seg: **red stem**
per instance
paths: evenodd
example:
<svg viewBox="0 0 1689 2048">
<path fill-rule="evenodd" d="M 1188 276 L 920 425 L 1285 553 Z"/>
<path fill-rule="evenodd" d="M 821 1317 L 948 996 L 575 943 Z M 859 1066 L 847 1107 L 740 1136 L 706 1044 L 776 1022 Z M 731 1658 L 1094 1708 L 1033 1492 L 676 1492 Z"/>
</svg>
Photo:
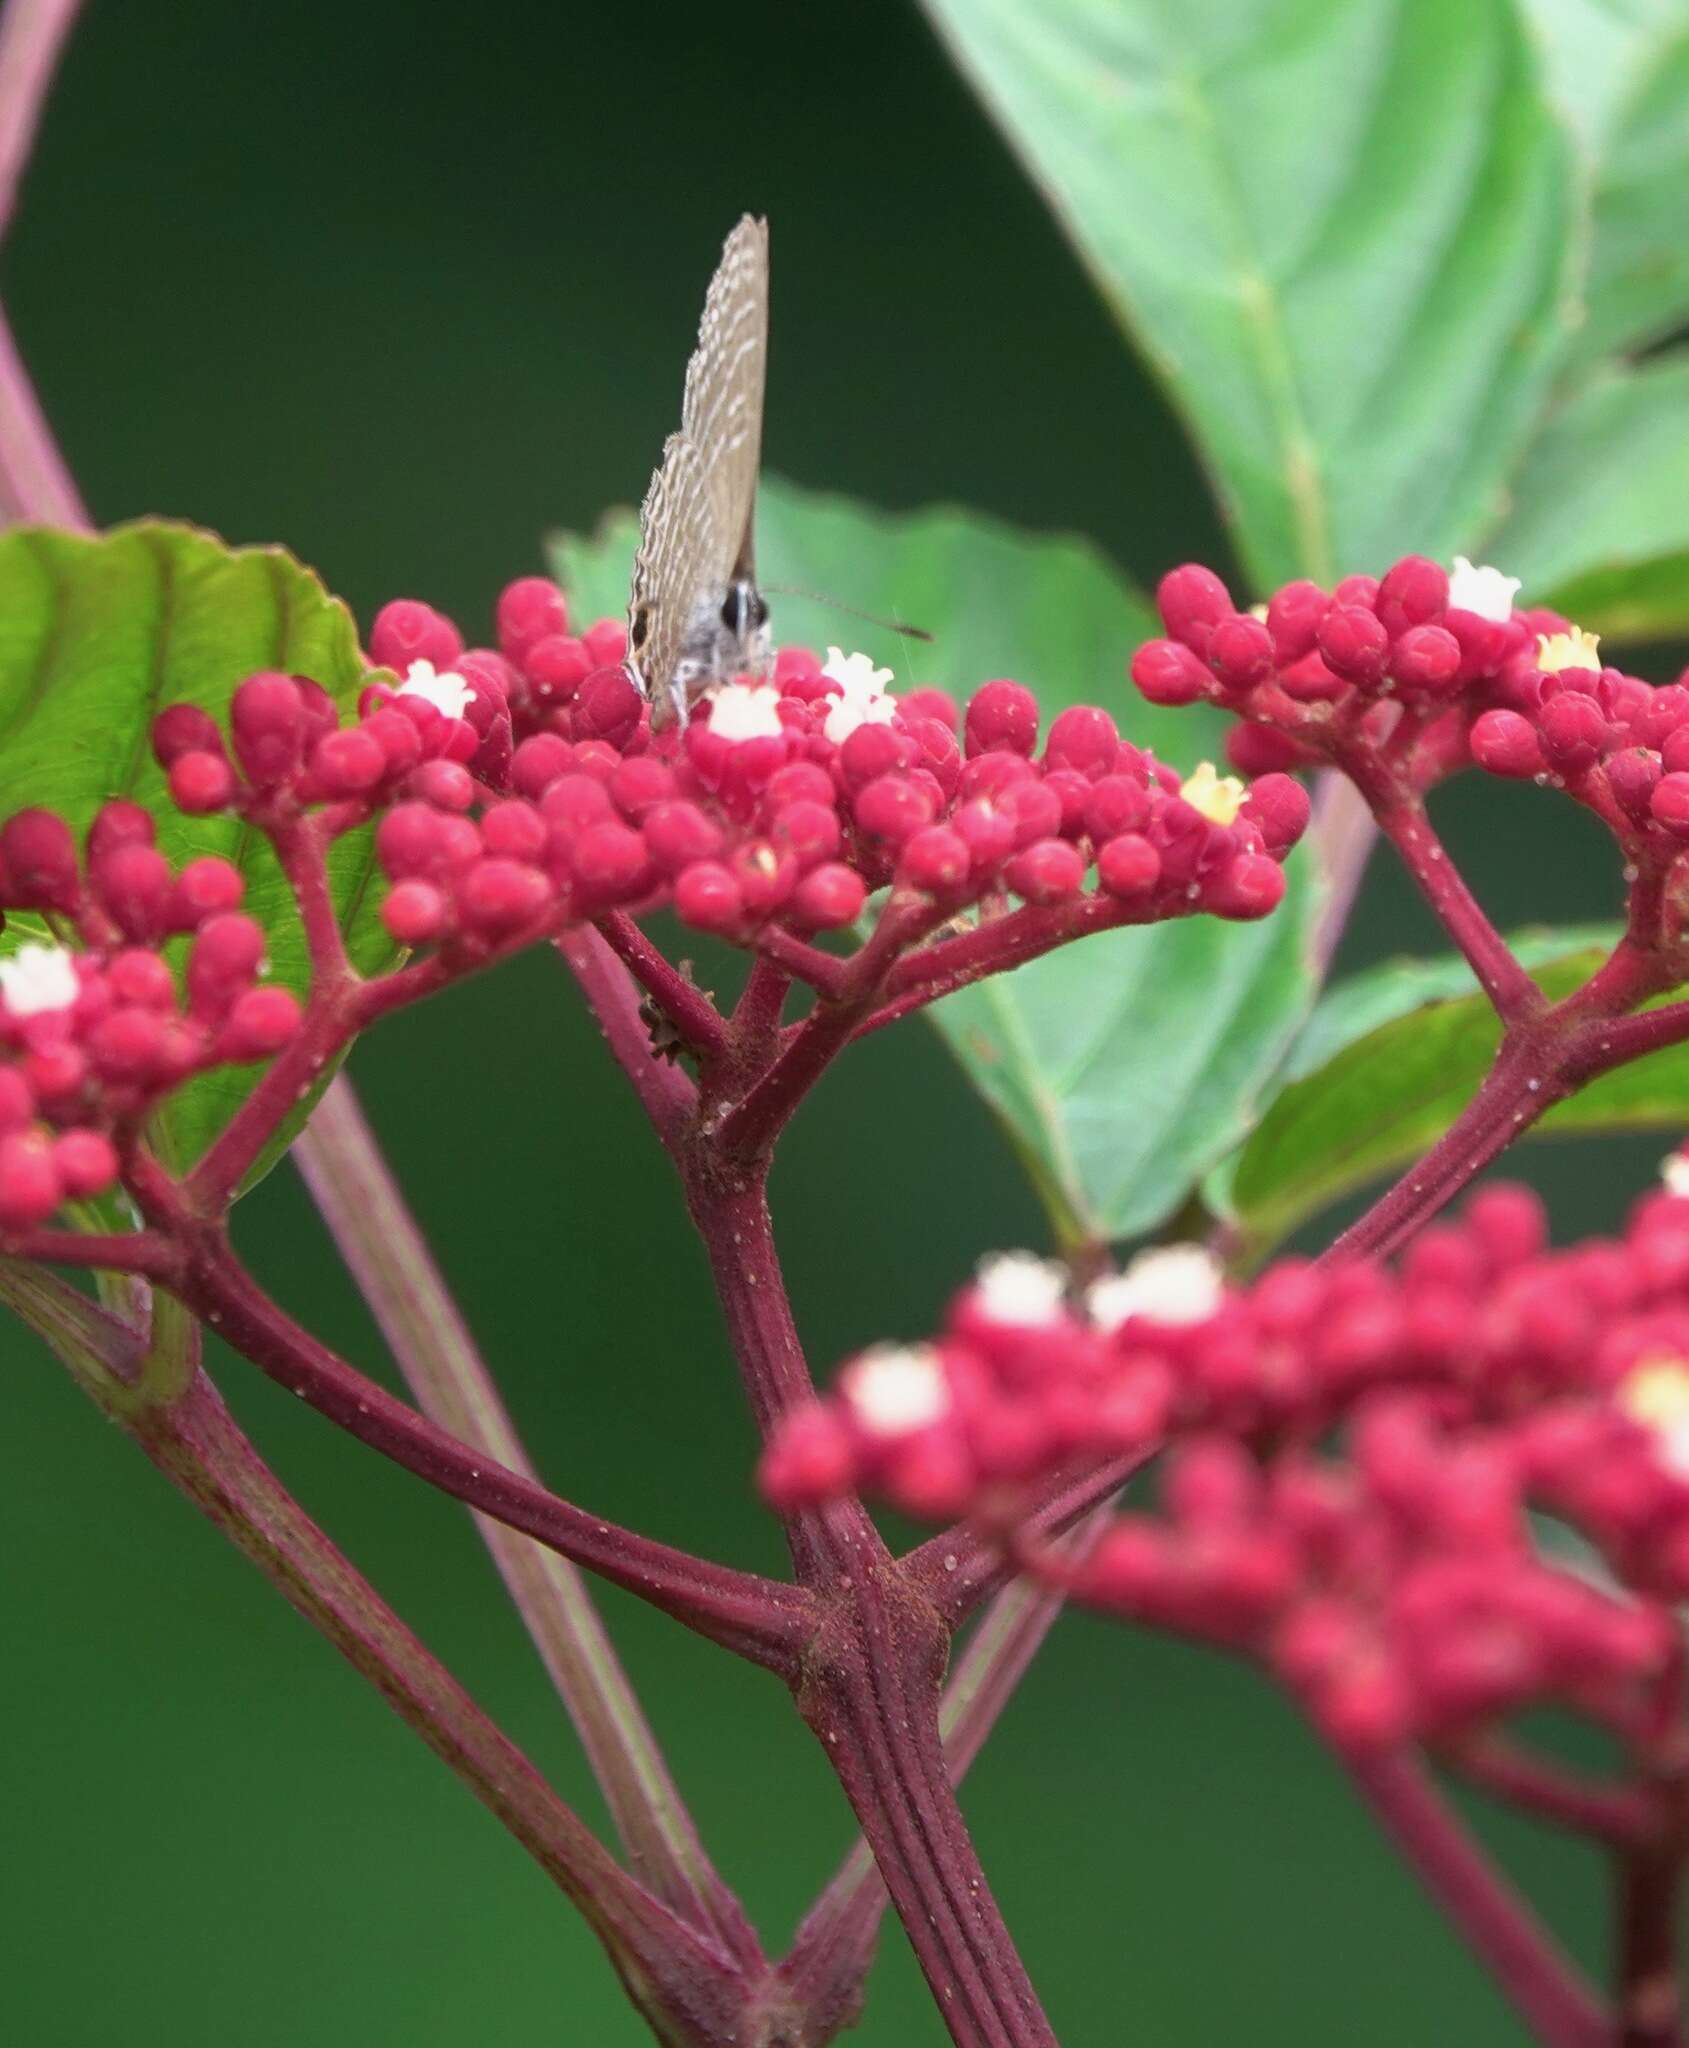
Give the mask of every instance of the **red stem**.
<svg viewBox="0 0 1689 2048">
<path fill-rule="evenodd" d="M 1658 1832 L 1658 1816 L 1646 1796 L 1631 1786 L 1593 1783 L 1580 1778 L 1498 1736 L 1453 1747 L 1442 1760 L 1479 1789 L 1549 1824 L 1622 1849 L 1638 1845 Z"/>
<path fill-rule="evenodd" d="M 649 1030 L 641 1017 L 639 998 L 629 973 L 598 930 L 585 926 L 568 929 L 555 940 L 557 951 L 571 971 L 614 1057 L 622 1068 L 665 1147 L 673 1152 L 696 1109 L 697 1089 L 680 1067 L 654 1053 Z"/>
<path fill-rule="evenodd" d="M 1667 1842 L 1634 1848 L 1619 1859 L 1616 1870 L 1619 2048 L 1675 2048 L 1680 2041 L 1681 1996 L 1678 1960 L 1678 1905 L 1683 1873 L 1682 1844 Z"/>
<path fill-rule="evenodd" d="M 1393 846 L 1432 909 L 1466 959 L 1505 1024 L 1513 1024 L 1545 1009 L 1545 999 L 1474 897 L 1432 827 L 1420 798 L 1387 794 L 1378 788 L 1375 776 L 1363 769 L 1355 770 L 1355 781 L 1372 804 L 1377 825 Z"/>
<path fill-rule="evenodd" d="M 761 1969 L 765 1959 L 739 1905 L 711 1863 L 579 1571 L 568 1561 L 484 1515 L 474 1521 L 581 1740 L 632 1869 L 679 1915 L 720 1943 L 744 1969 Z M 528 1479 L 538 1480 L 501 1395 L 395 1181 L 344 1074 L 330 1086 L 294 1149 L 294 1158 L 416 1401 L 433 1422 Z"/>
<path fill-rule="evenodd" d="M 795 1654 L 808 1633 L 810 1604 L 800 1590 L 700 1559 L 587 1513 L 456 1439 L 371 1381 L 294 1323 L 250 1278 L 224 1243 L 209 1237 L 196 1245 L 187 1271 L 171 1290 L 261 1370 L 364 1443 L 450 1495 L 628 1590 L 753 1662 L 790 1676 Z"/>
<path fill-rule="evenodd" d="M 156 1466 L 252 1559 L 295 1608 L 338 1648 L 528 1850 L 594 1927 L 634 2002 L 665 2041 L 725 2045 L 742 2037 L 745 1990 L 736 1964 L 632 1881 L 572 1811 L 287 1494 L 232 1420 L 208 1379 L 201 1373 L 181 1400 L 124 1424 Z"/>
<path fill-rule="evenodd" d="M 1553 1942 L 1518 1896 L 1498 1877 L 1485 1856 L 1438 1797 L 1422 1767 L 1407 1754 L 1370 1758 L 1345 1756 L 1341 1760 L 1364 1800 L 1403 1856 L 1546 2048 L 1611 2048 L 1608 2023 L 1596 1998 L 1560 1955 Z"/>
<path fill-rule="evenodd" d="M 726 1022 L 709 997 L 673 966 L 626 914 L 617 912 L 598 919 L 596 930 L 669 1020 L 689 1050 L 706 1062 L 724 1055 L 728 1042 Z"/>
<path fill-rule="evenodd" d="M 847 1795 L 946 2023 L 958 2048 L 1054 2048 L 1054 2039 L 985 1878 L 950 1785 L 938 1724 L 939 1680 L 950 1632 L 945 1622 L 893 1561 L 860 1502 L 850 1499 L 788 1520 L 787 1533 L 799 1579 L 821 1605 L 793 1690 Z M 721 1147 L 708 1143 L 687 1158 L 683 1170 L 689 1204 L 705 1247 L 753 1413 L 764 1435 L 814 1390 L 790 1311 L 766 1204 L 763 1172 L 723 1165 Z"/>
<path fill-rule="evenodd" d="M 1110 1499 L 1161 1446 L 1155 1445 L 1134 1453 L 1080 1466 L 1057 1475 L 1035 1500 L 1016 1509 L 1011 1526 L 988 1527 L 963 1521 L 905 1553 L 899 1562 L 907 1577 L 931 1600 L 952 1627 L 959 1627 L 981 1602 L 1007 1585 L 1021 1567 L 1011 1552 L 1013 1539 L 1022 1538 L 1036 1551 L 1053 1542 Z"/>
</svg>

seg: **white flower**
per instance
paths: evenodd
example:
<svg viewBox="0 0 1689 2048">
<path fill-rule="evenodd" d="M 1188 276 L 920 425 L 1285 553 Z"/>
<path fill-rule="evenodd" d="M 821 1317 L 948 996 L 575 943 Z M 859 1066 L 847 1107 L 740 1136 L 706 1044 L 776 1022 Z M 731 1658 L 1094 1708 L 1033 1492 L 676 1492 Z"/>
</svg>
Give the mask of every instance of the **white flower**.
<svg viewBox="0 0 1689 2048">
<path fill-rule="evenodd" d="M 415 696 L 429 703 L 449 719 L 462 719 L 467 705 L 475 699 L 476 692 L 462 675 L 454 671 L 437 671 L 431 661 L 419 658 L 410 664 L 397 694 Z"/>
<path fill-rule="evenodd" d="M 1220 777 L 1211 762 L 1203 761 L 1182 784 L 1179 792 L 1182 799 L 1210 821 L 1221 826 L 1230 826 L 1235 820 L 1247 795 L 1245 784 L 1235 776 Z"/>
<path fill-rule="evenodd" d="M 1017 1326 L 1056 1323 L 1063 1316 L 1067 1277 L 1064 1267 L 1024 1251 L 988 1257 L 977 1268 L 974 1300 L 979 1313 L 989 1322 Z"/>
<path fill-rule="evenodd" d="M 1600 666 L 1598 651 L 1600 637 L 1574 625 L 1567 632 L 1538 636 L 1538 668 L 1544 673 L 1556 673 L 1569 668 L 1598 670 Z"/>
<path fill-rule="evenodd" d="M 1659 1355 L 1640 1360 L 1614 1390 L 1619 1409 L 1654 1436 L 1656 1453 L 1662 1465 L 1678 1477 L 1689 1479 L 1689 1362 L 1672 1355 Z"/>
<path fill-rule="evenodd" d="M 841 745 L 860 725 L 889 722 L 896 713 L 896 701 L 885 689 L 893 679 L 892 669 L 876 667 L 870 657 L 857 651 L 847 656 L 836 646 L 831 646 L 821 675 L 840 684 L 842 693 L 833 701 L 824 725 L 825 738 L 833 745 Z"/>
<path fill-rule="evenodd" d="M 1452 608 L 1464 610 L 1495 623 L 1505 623 L 1512 615 L 1514 598 L 1521 585 L 1521 579 L 1509 577 L 1492 566 L 1476 566 L 1465 557 L 1455 556 L 1449 582 L 1448 605 Z"/>
<path fill-rule="evenodd" d="M 1661 1162 L 1660 1173 L 1662 1183 L 1668 1193 L 1679 1198 L 1689 1197 L 1689 1155 L 1680 1149 L 1669 1155 Z"/>
<path fill-rule="evenodd" d="M 780 694 L 774 685 L 755 683 L 730 683 L 718 688 L 709 698 L 708 731 L 733 743 L 762 738 L 779 738 L 784 730 L 778 714 Z"/>
<path fill-rule="evenodd" d="M 1220 1264 L 1203 1246 L 1179 1244 L 1143 1251 L 1131 1260 L 1123 1272 L 1094 1283 L 1086 1294 L 1086 1305 L 1095 1324 L 1111 1331 L 1136 1315 L 1171 1327 L 1194 1324 L 1214 1316 L 1223 1302 L 1223 1279 Z"/>
<path fill-rule="evenodd" d="M 0 995 L 13 1018 L 27 1018 L 68 1008 L 76 1001 L 81 989 L 72 954 L 62 947 L 25 941 L 11 957 L 0 961 Z"/>
<path fill-rule="evenodd" d="M 950 1406 L 949 1388 L 936 1352 L 929 1345 L 901 1346 L 887 1344 L 873 1347 L 856 1358 L 840 1376 L 839 1387 L 859 1427 L 875 1436 L 894 1437 L 914 1432 L 941 1419 Z"/>
</svg>

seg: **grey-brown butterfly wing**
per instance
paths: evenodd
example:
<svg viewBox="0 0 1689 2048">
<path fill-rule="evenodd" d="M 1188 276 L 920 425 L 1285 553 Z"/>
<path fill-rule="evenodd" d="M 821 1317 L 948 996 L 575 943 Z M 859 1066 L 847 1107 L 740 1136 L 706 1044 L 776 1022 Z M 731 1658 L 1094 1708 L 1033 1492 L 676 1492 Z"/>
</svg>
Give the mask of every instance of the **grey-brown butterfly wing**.
<svg viewBox="0 0 1689 2048">
<path fill-rule="evenodd" d="M 769 298 L 768 223 L 746 214 L 728 237 L 707 294 L 696 348 L 688 364 L 681 429 L 705 457 L 716 534 L 733 547 L 732 559 L 721 565 L 724 583 L 738 577 L 754 580 L 754 515 L 765 399 Z"/>
<path fill-rule="evenodd" d="M 686 679 L 680 673 L 700 586 L 700 564 L 719 559 L 724 545 L 715 529 L 715 510 L 703 455 L 685 433 L 676 433 L 665 443 L 662 462 L 653 474 L 641 510 L 641 536 L 633 568 L 628 621 L 628 660 L 659 724 L 667 722 L 675 707 L 673 695 L 679 677 L 683 702 Z"/>
<path fill-rule="evenodd" d="M 706 298 L 697 347 L 688 363 L 680 433 L 670 438 L 645 498 L 629 606 L 629 664 L 652 706 L 653 724 L 664 725 L 710 682 L 767 663 L 766 608 L 754 584 L 754 521 L 767 353 L 768 269 L 766 223 L 746 215 L 729 236 Z"/>
</svg>

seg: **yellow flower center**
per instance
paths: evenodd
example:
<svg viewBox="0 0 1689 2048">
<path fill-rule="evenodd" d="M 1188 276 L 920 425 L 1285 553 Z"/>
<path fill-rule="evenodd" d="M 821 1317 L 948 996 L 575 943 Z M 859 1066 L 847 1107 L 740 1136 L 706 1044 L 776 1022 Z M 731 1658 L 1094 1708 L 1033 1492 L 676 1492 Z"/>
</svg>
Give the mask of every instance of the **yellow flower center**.
<svg viewBox="0 0 1689 2048">
<path fill-rule="evenodd" d="M 1245 784 L 1236 777 L 1221 777 L 1211 762 L 1203 761 L 1181 785 L 1180 794 L 1183 800 L 1212 822 L 1222 827 L 1234 823 L 1247 795 Z"/>
<path fill-rule="evenodd" d="M 1574 626 L 1566 632 L 1538 636 L 1538 668 L 1545 673 L 1555 673 L 1568 668 L 1598 670 L 1600 666 L 1598 651 L 1599 636 Z"/>
<path fill-rule="evenodd" d="M 1659 1354 L 1642 1359 L 1615 1388 L 1616 1405 L 1632 1420 L 1651 1431 L 1665 1436 L 1689 1428 L 1689 1360 L 1672 1354 Z"/>
</svg>

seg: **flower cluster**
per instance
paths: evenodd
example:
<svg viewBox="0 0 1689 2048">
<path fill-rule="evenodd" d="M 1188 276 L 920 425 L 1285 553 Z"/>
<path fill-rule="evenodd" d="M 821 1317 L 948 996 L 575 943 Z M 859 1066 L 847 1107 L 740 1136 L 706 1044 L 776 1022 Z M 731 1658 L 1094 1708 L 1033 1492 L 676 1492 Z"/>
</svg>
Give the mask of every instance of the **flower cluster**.
<svg viewBox="0 0 1689 2048">
<path fill-rule="evenodd" d="M 1191 564 L 1165 576 L 1157 594 L 1168 637 L 1141 645 L 1131 663 L 1131 676 L 1146 697 L 1162 705 L 1211 700 L 1239 716 L 1227 742 L 1231 762 L 1249 774 L 1330 761 L 1351 776 L 1388 828 L 1389 812 L 1466 766 L 1563 790 L 1598 815 L 1617 840 L 1633 893 L 1633 927 L 1674 947 L 1681 937 L 1689 863 L 1676 867 L 1689 841 L 1689 675 L 1660 687 L 1601 663 L 1597 638 L 1549 609 L 1514 609 L 1517 580 L 1457 557 L 1452 574 L 1423 557 L 1407 557 L 1380 579 L 1352 575 L 1328 592 L 1308 580 L 1291 582 L 1251 612 L 1238 611 L 1218 577 Z"/>
<path fill-rule="evenodd" d="M 267 1059 L 295 1036 L 301 1021 L 300 1005 L 288 989 L 260 985 L 265 942 L 259 924 L 240 911 L 243 878 L 231 863 L 213 856 L 191 859 L 176 871 L 157 848 L 151 814 L 128 801 L 112 801 L 98 811 L 81 851 L 65 821 L 43 809 L 24 810 L 0 826 L 0 904 L 76 941 L 74 947 L 28 938 L 0 963 L 0 1229 L 16 1232 L 42 1223 L 65 1201 L 99 1195 L 114 1185 L 120 1161 L 111 1134 L 133 1128 L 160 1097 L 210 1066 Z M 164 944 L 190 934 L 181 993 Z"/>
<path fill-rule="evenodd" d="M 889 694 L 890 673 L 857 656 L 783 650 L 768 680 L 743 679 L 717 688 L 682 729 L 653 736 L 643 698 L 622 665 L 623 628 L 605 620 L 572 637 L 563 593 L 541 578 L 511 584 L 497 605 L 498 649 L 466 649 L 455 625 L 428 606 L 405 600 L 385 607 L 372 628 L 371 655 L 403 679 L 366 688 L 355 724 L 342 727 L 316 686 L 276 675 L 248 678 L 232 698 L 229 754 L 204 714 L 179 708 L 161 718 L 155 740 L 182 808 L 273 815 L 279 801 L 338 807 L 342 827 L 382 810 L 376 850 L 392 885 L 383 914 L 405 945 L 497 943 L 536 924 L 672 905 L 686 923 L 747 944 L 772 923 L 800 936 L 851 925 L 872 891 L 893 884 L 953 913 L 998 891 L 1047 907 L 1093 893 L 1133 921 L 1203 910 L 1238 919 L 1265 915 L 1283 896 L 1282 860 L 1307 823 L 1307 795 L 1288 776 L 1266 775 L 1251 789 L 1205 765 L 1186 778 L 1122 739 L 1106 711 L 1074 706 L 1056 717 L 1038 749 L 1040 715 L 1033 693 L 1008 680 L 985 684 L 962 713 L 937 690 Z"/>
<path fill-rule="evenodd" d="M 1211 1639 L 1268 1663 L 1344 1742 L 1451 1737 L 1535 1701 L 1565 1702 L 1639 1741 L 1679 1704 L 1676 1605 L 1689 1597 L 1689 1197 L 1666 1190 L 1639 1203 L 1622 1240 L 1548 1251 L 1534 1196 L 1498 1186 L 1475 1196 L 1459 1219 L 1425 1231 L 1397 1266 L 1282 1260 L 1249 1287 L 1228 1288 L 1207 1255 L 1189 1246 L 1154 1252 L 1076 1294 L 1062 1268 L 1023 1255 L 987 1262 L 932 1345 L 875 1348 L 847 1364 L 828 1399 L 794 1416 L 766 1455 L 764 1490 L 785 1509 L 862 1486 L 924 1517 L 970 1516 L 997 1530 L 1007 1551 L 1091 1605 Z M 1080 1464 L 1162 1452 L 1157 1502 L 1119 1515 L 1080 1564 L 1025 1532 L 1042 1488 Z M 1541 1551 L 1530 1511 L 1555 1517 L 1592 1547 L 1590 1569 L 1558 1563 Z"/>
</svg>

